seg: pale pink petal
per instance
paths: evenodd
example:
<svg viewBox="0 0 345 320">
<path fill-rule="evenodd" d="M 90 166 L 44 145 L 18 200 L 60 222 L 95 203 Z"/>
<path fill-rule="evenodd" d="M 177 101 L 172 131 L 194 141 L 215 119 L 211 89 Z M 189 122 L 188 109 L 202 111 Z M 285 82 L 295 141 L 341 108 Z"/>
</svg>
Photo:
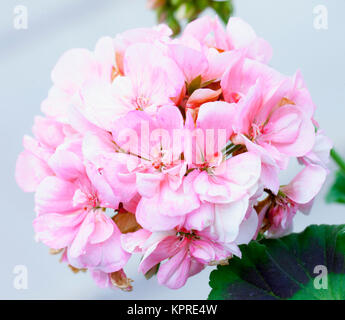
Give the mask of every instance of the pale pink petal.
<svg viewBox="0 0 345 320">
<path fill-rule="evenodd" d="M 266 188 L 270 190 L 275 194 L 277 194 L 279 189 L 280 184 L 279 186 L 278 168 L 274 166 L 264 163 L 262 163 L 260 181 L 264 186 Z"/>
<path fill-rule="evenodd" d="M 183 129 L 183 119 L 182 115 L 180 111 L 177 107 L 173 106 L 163 106 L 158 110 L 157 115 L 157 127 L 159 128 L 163 128 L 168 131 L 171 137 L 172 137 L 173 131 L 178 129 L 181 130 Z"/>
<path fill-rule="evenodd" d="M 281 188 L 281 191 L 285 193 L 290 199 L 299 204 L 305 204 L 309 202 L 317 195 L 321 188 L 326 178 L 327 172 L 325 169 L 320 166 L 314 165 L 308 165 L 301 171 L 297 175 L 288 185 Z"/>
<path fill-rule="evenodd" d="M 237 200 L 240 195 L 247 194 L 251 195 L 255 193 L 258 181 L 260 177 L 261 171 L 261 163 L 260 158 L 255 154 L 250 152 L 246 152 L 233 157 L 225 162 L 226 168 L 224 175 L 230 183 L 229 186 L 230 192 L 232 192 L 232 199 Z"/>
<path fill-rule="evenodd" d="M 38 214 L 47 213 L 58 213 L 69 212 L 73 211 L 79 208 L 75 208 L 73 202 L 73 197 L 77 188 L 75 184 L 72 183 L 54 176 L 49 176 L 44 179 L 40 184 L 37 189 L 35 196 L 35 209 Z"/>
<path fill-rule="evenodd" d="M 237 48 L 248 46 L 252 41 L 256 39 L 257 36 L 255 32 L 251 26 L 247 23 L 241 19 L 237 17 L 231 17 L 228 22 L 227 27 L 227 32 L 231 40 L 231 43 Z"/>
<path fill-rule="evenodd" d="M 231 48 L 225 31 L 217 17 L 213 18 L 208 16 L 205 16 L 197 19 L 187 24 L 187 25 L 183 33 L 182 37 L 193 37 L 198 40 L 200 43 L 209 47 L 213 47 L 222 50 L 228 50 Z"/>
<path fill-rule="evenodd" d="M 109 273 L 117 271 L 123 268 L 127 262 L 131 254 L 125 252 L 121 247 L 119 236 L 115 231 L 112 236 L 106 241 L 99 245 L 87 245 L 83 254 L 77 258 L 71 257 L 69 255 L 69 261 L 74 267 L 81 268 L 92 268 L 100 270 Z"/>
<path fill-rule="evenodd" d="M 120 104 L 116 98 L 115 93 L 111 84 L 103 81 L 90 81 L 84 85 L 81 91 L 81 95 L 83 100 L 80 110 L 86 119 L 97 126 L 110 132 L 113 129 L 115 120 L 124 115 L 128 110 L 127 106 Z"/>
<path fill-rule="evenodd" d="M 53 149 L 45 147 L 45 146 L 35 139 L 29 136 L 25 135 L 23 138 L 23 143 L 24 149 L 28 151 L 38 158 L 46 162 L 48 162 L 49 158 L 50 158 L 54 151 Z"/>
<path fill-rule="evenodd" d="M 267 41 L 262 38 L 257 38 L 253 41 L 252 41 L 248 48 L 247 53 L 248 58 L 254 59 L 261 62 L 265 63 L 269 63 L 273 55 L 273 50 L 271 46 Z"/>
<path fill-rule="evenodd" d="M 315 141 L 314 145 L 311 151 L 304 157 L 300 159 L 300 160 L 317 165 L 324 166 L 322 167 L 327 168 L 327 164 L 329 163 L 330 155 L 330 150 L 331 150 L 333 146 L 333 142 L 320 130 L 318 130 L 316 134 Z"/>
<path fill-rule="evenodd" d="M 36 235 L 36 239 L 42 242 L 51 248 L 55 249 L 59 249 L 64 248 L 70 245 L 75 237 L 78 231 L 80 225 L 84 220 L 87 213 L 86 211 L 76 211 L 75 213 L 61 214 L 51 213 L 40 215 L 34 220 L 33 224 Z"/>
<path fill-rule="evenodd" d="M 124 249 L 125 250 L 130 253 L 134 253 L 141 252 L 144 244 L 151 234 L 151 232 L 145 229 L 141 229 L 137 231 L 121 235 L 121 244 Z"/>
<path fill-rule="evenodd" d="M 192 185 L 188 183 L 188 180 L 185 180 L 181 186 L 176 190 L 172 190 L 167 182 L 162 182 L 159 194 L 158 193 L 159 205 L 159 211 L 161 215 L 172 217 L 184 215 L 196 209 L 200 206 L 200 202 L 198 197 L 192 188 Z"/>
<path fill-rule="evenodd" d="M 190 253 L 195 259 L 204 264 L 207 264 L 216 259 L 215 251 L 213 247 L 208 241 L 202 240 L 195 240 L 191 242 L 189 249 Z"/>
<path fill-rule="evenodd" d="M 266 63 L 271 59 L 272 55 L 272 49 L 268 43 L 264 40 L 258 38 L 255 32 L 251 26 L 247 23 L 241 19 L 236 17 L 231 17 L 227 25 L 227 33 L 230 39 L 230 42 L 234 48 L 238 49 L 243 48 L 248 48 L 248 56 L 259 61 Z"/>
<path fill-rule="evenodd" d="M 259 224 L 259 220 L 258 215 L 255 210 L 252 210 L 252 211 L 249 217 L 244 220 L 243 221 L 240 226 L 238 235 L 235 241 L 237 245 L 246 244 L 248 244 L 254 237 L 258 228 Z"/>
<path fill-rule="evenodd" d="M 276 110 L 272 115 L 269 122 L 266 126 L 267 133 L 264 134 L 263 139 L 274 145 L 280 152 L 290 156 L 300 157 L 308 153 L 313 147 L 315 139 L 315 129 L 311 120 L 307 118 L 297 106 L 287 105 Z"/>
<path fill-rule="evenodd" d="M 139 43 L 130 46 L 126 51 L 125 58 L 125 74 L 130 77 L 133 85 L 133 90 L 137 98 L 149 99 L 146 101 L 142 101 L 141 106 L 143 108 L 151 106 L 156 106 L 171 105 L 172 103 L 171 99 L 179 96 L 184 85 L 184 77 L 181 71 L 173 60 L 167 56 L 157 47 L 144 43 Z"/>
<path fill-rule="evenodd" d="M 98 287 L 103 288 L 107 288 L 111 286 L 111 282 L 108 273 L 98 270 L 90 269 L 90 274 L 92 278 L 95 282 Z"/>
<path fill-rule="evenodd" d="M 137 193 L 136 186 L 136 178 L 135 173 L 130 173 L 127 168 L 128 156 L 127 154 L 119 153 L 115 152 L 115 147 L 111 140 L 109 135 L 100 136 L 92 135 L 86 135 L 83 144 L 83 152 L 84 156 L 87 161 L 87 170 L 90 179 L 99 193 L 101 198 L 106 202 L 116 204 L 120 197 L 123 202 L 130 202 Z"/>
<path fill-rule="evenodd" d="M 68 110 L 66 111 L 66 115 L 68 118 L 68 122 L 71 126 L 75 130 L 80 133 L 85 134 L 86 132 L 91 133 L 102 135 L 103 132 L 104 134 L 104 130 L 94 124 L 88 120 L 87 119 L 83 114 L 81 110 L 82 109 L 79 104 L 74 104 L 69 106 Z"/>
<path fill-rule="evenodd" d="M 254 86 L 250 88 L 247 94 L 240 102 L 238 108 L 239 109 L 236 115 L 236 122 L 234 126 L 237 133 L 245 134 L 250 135 L 250 130 L 252 126 L 255 122 L 256 118 L 260 111 L 263 102 L 262 91 L 262 83 L 259 79 Z"/>
<path fill-rule="evenodd" d="M 271 109 L 279 103 L 279 102 L 288 92 L 291 87 L 291 80 L 274 69 L 258 61 L 245 58 L 245 51 L 239 50 L 233 55 L 232 60 L 222 78 L 221 85 L 225 100 L 229 102 L 235 102 L 246 96 L 249 91 L 257 82 L 259 78 L 262 86 L 262 91 L 261 93 L 264 98 L 264 112 L 259 113 L 257 120 L 260 122 L 266 120 Z"/>
<path fill-rule="evenodd" d="M 158 194 L 151 198 L 147 198 L 143 197 L 140 201 L 137 208 L 136 213 L 137 222 L 144 228 L 153 231 L 158 231 L 169 230 L 179 225 L 182 225 L 184 221 L 184 215 L 176 216 L 168 216 L 163 214 L 160 207 L 162 203 L 161 202 Z"/>
<path fill-rule="evenodd" d="M 191 261 L 189 273 L 189 277 L 191 277 L 199 273 L 205 268 L 205 264 L 203 264 L 196 260 L 192 258 Z"/>
<path fill-rule="evenodd" d="M 144 274 L 148 271 L 153 267 L 166 259 L 173 256 L 180 250 L 185 248 L 185 242 L 179 242 L 179 239 L 175 236 L 168 236 L 160 241 L 153 244 L 151 248 L 148 248 L 148 252 L 144 256 L 140 264 L 139 269 Z"/>
<path fill-rule="evenodd" d="M 68 251 L 69 255 L 69 259 L 77 258 L 78 257 L 86 253 L 86 249 L 85 248 L 89 240 L 89 238 L 93 232 L 95 227 L 94 218 L 93 212 L 89 212 L 88 214 L 82 223 L 75 238 L 72 243 Z"/>
<path fill-rule="evenodd" d="M 123 204 L 124 209 L 128 211 L 128 212 L 135 213 L 139 202 L 141 199 L 141 197 L 139 193 L 138 193 L 136 194 L 135 194 L 133 198 L 132 198 L 128 201 L 124 201 Z"/>
<path fill-rule="evenodd" d="M 57 150 L 52 156 L 49 160 L 49 164 L 52 169 L 57 176 L 62 179 L 71 181 L 75 179 L 84 174 L 85 170 L 81 159 L 74 153 L 69 151 L 63 150 Z"/>
<path fill-rule="evenodd" d="M 115 50 L 113 40 L 111 37 L 102 37 L 97 41 L 94 52 L 95 58 L 96 58 L 100 65 L 100 71 L 102 79 L 103 79 L 110 82 L 111 81 L 111 77 L 112 69 L 116 64 L 115 59 Z"/>
<path fill-rule="evenodd" d="M 114 224 L 109 217 L 102 213 L 98 212 L 94 212 L 95 217 L 94 224 L 94 228 L 93 232 L 89 238 L 89 243 L 92 244 L 98 244 L 103 242 L 110 238 L 114 231 L 114 229 L 119 229 Z"/>
<path fill-rule="evenodd" d="M 161 265 L 157 274 L 158 283 L 163 284 L 171 289 L 177 289 L 182 287 L 186 282 L 189 276 L 191 261 L 191 259 L 186 249 L 182 249 L 170 259 L 162 265 Z"/>
<path fill-rule="evenodd" d="M 195 192 L 197 193 L 202 201 L 207 201 L 215 203 L 223 203 L 231 201 L 231 196 L 230 191 L 226 182 L 222 177 L 213 176 L 207 175 L 209 174 L 205 171 L 199 173 L 195 179 L 193 184 Z"/>
<path fill-rule="evenodd" d="M 42 180 L 48 176 L 53 175 L 53 173 L 45 161 L 41 160 L 31 153 L 27 151 L 23 151 L 18 157 L 16 164 L 15 176 L 17 184 L 26 192 L 32 192 L 36 191 L 37 187 L 38 187 Z"/>
<path fill-rule="evenodd" d="M 228 62 L 228 66 L 221 80 L 221 86 L 224 98 L 224 100 L 231 103 L 233 102 L 237 102 L 239 97 L 241 97 L 240 94 L 247 93 L 249 87 L 255 84 L 251 78 L 246 77 L 243 73 L 243 68 L 245 56 L 243 51 L 236 51 L 231 57 L 230 61 Z"/>
<path fill-rule="evenodd" d="M 85 164 L 87 175 L 92 183 L 93 186 L 97 191 L 98 198 L 102 206 L 110 208 L 117 209 L 119 205 L 120 201 L 119 196 L 115 194 L 113 190 L 109 184 L 104 182 L 104 179 L 102 175 L 102 171 L 93 164 L 87 161 Z"/>
<path fill-rule="evenodd" d="M 200 231 L 208 227 L 213 223 L 214 217 L 214 204 L 213 204 L 206 202 L 201 204 L 199 208 L 193 211 L 186 216 L 186 221 L 185 219 L 184 227 L 188 230 L 198 230 Z"/>
<path fill-rule="evenodd" d="M 60 123 L 52 119 L 46 118 L 39 116 L 35 117 L 35 122 L 32 130 L 36 138 L 42 143 L 49 147 L 54 149 L 64 141 L 65 135 L 63 131 L 63 124 Z"/>
<path fill-rule="evenodd" d="M 42 101 L 41 105 L 41 109 L 44 114 L 48 116 L 58 120 L 64 123 L 68 123 L 68 110 L 71 104 L 72 96 L 67 92 L 56 86 L 54 86 L 49 90 L 47 99 Z"/>
<path fill-rule="evenodd" d="M 217 90 L 213 90 L 208 88 L 202 88 L 194 91 L 190 97 L 188 99 L 186 105 L 187 108 L 196 108 L 203 104 L 207 102 L 212 102 L 217 100 L 221 93 L 221 89 Z"/>
<path fill-rule="evenodd" d="M 316 107 L 312 100 L 310 93 L 306 86 L 305 82 L 301 73 L 299 69 L 294 76 L 293 79 L 294 84 L 293 88 L 287 97 L 288 98 L 293 101 L 296 105 L 300 106 L 304 113 L 309 117 L 313 117 Z"/>
<path fill-rule="evenodd" d="M 98 70 L 98 65 L 94 58 L 93 53 L 85 49 L 73 49 L 64 53 L 59 60 L 53 70 L 51 76 L 54 83 L 56 85 L 67 92 L 74 93 L 84 82 L 92 77 L 97 74 Z"/>
<path fill-rule="evenodd" d="M 137 189 L 141 196 L 148 197 L 152 197 L 159 192 L 160 186 L 161 183 L 164 178 L 165 177 L 161 174 L 157 173 L 156 174 L 152 173 L 153 174 L 147 173 L 142 173 L 138 172 L 137 174 L 136 172 L 136 181 Z"/>
<path fill-rule="evenodd" d="M 200 108 L 198 116 L 197 125 L 204 130 L 214 130 L 215 140 L 215 144 L 218 139 L 216 139 L 218 134 L 217 130 L 226 130 L 226 138 L 229 138 L 233 131 L 232 127 L 234 122 L 235 105 L 224 102 L 218 101 L 220 102 L 211 102 L 203 104 Z"/>
<path fill-rule="evenodd" d="M 229 243 L 233 242 L 237 237 L 239 233 L 240 226 L 246 214 L 248 207 L 248 201 L 247 197 L 242 199 L 228 204 L 215 204 L 215 219 L 214 224 L 211 228 L 213 234 L 217 237 L 219 242 Z"/>
<path fill-rule="evenodd" d="M 183 73 L 187 83 L 191 83 L 194 79 L 201 75 L 207 70 L 208 66 L 208 62 L 205 56 L 202 52 L 198 51 L 183 45 L 173 44 L 168 46 L 169 55 L 176 63 Z"/>
<path fill-rule="evenodd" d="M 237 54 L 236 51 L 232 51 L 220 52 L 217 49 L 211 48 L 208 50 L 207 57 L 209 65 L 207 71 L 202 74 L 202 82 L 205 83 L 209 81 L 217 81 L 221 80 L 222 76 L 227 69 L 233 58 L 233 56 Z"/>
</svg>

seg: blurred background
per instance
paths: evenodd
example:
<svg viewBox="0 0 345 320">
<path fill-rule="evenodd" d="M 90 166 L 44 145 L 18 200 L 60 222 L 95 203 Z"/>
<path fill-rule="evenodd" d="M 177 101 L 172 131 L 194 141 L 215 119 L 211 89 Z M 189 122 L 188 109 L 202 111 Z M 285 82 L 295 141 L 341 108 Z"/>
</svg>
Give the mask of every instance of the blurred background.
<svg viewBox="0 0 345 320">
<path fill-rule="evenodd" d="M 97 288 L 87 273 L 73 274 L 67 266 L 58 262 L 58 256 L 49 255 L 47 247 L 34 241 L 32 222 L 35 215 L 33 209 L 33 195 L 23 193 L 15 183 L 14 174 L 16 157 L 22 149 L 22 135 L 30 134 L 34 116 L 40 113 L 40 103 L 46 96 L 51 84 L 50 73 L 60 55 L 65 51 L 74 47 L 93 48 L 98 38 L 105 35 L 111 36 L 130 28 L 154 26 L 155 22 L 155 13 L 146 8 L 146 0 L 99 0 L 61 0 L 57 1 L 35 0 L 2 0 L 0 6 L 0 144 L 1 148 L 0 165 L 1 172 L 0 187 L 1 204 L 0 233 L 0 299 L 206 299 L 210 290 L 208 283 L 210 268 L 189 279 L 185 287 L 176 291 L 159 286 L 155 279 L 147 280 L 137 273 L 138 257 L 132 258 L 126 270 L 128 276 L 134 280 L 134 291 L 129 293 Z M 270 64 L 283 73 L 292 75 L 297 69 L 301 69 L 317 107 L 316 118 L 323 129 L 334 142 L 339 152 L 345 157 L 345 44 L 344 40 L 345 24 L 345 1 L 339 0 L 234 0 L 235 16 L 239 16 L 251 24 L 259 35 L 270 42 L 274 50 L 274 56 Z M 298 213 L 295 219 L 294 231 L 302 231 L 308 224 L 345 224 L 345 207 L 337 204 L 325 205 L 324 196 L 333 179 L 332 171 L 308 218 Z M 18 290 L 13 286 L 15 265 L 25 265 L 28 271 L 28 290 Z M 324 5 L 328 11 L 328 30 L 319 30 L 314 27 L 314 8 L 318 5 Z M 28 28 L 20 30 L 14 29 L 15 8 L 18 4 L 25 6 L 28 12 Z M 292 178 L 293 166 L 284 175 L 287 181 Z M 215 14 L 209 10 L 203 14 Z"/>
</svg>

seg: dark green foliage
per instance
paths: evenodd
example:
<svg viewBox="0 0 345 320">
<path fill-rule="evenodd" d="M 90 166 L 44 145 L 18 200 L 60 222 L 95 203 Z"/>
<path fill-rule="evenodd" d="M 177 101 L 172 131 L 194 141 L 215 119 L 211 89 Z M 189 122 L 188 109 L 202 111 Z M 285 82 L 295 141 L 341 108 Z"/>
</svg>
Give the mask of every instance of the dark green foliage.
<svg viewBox="0 0 345 320">
<path fill-rule="evenodd" d="M 227 266 L 220 266 L 211 273 L 210 280 L 211 292 L 209 296 L 209 300 L 233 300 L 242 299 L 246 300 L 263 299 L 267 300 L 288 299 L 310 300 L 345 299 L 345 225 L 334 226 L 328 225 L 312 225 L 299 234 L 292 234 L 279 239 L 264 239 L 258 242 L 253 240 L 249 245 L 241 246 L 242 258 L 232 258 Z M 328 289 L 314 287 L 314 282 L 317 275 L 315 267 L 320 265 L 327 267 L 328 274 L 327 281 Z"/>
</svg>

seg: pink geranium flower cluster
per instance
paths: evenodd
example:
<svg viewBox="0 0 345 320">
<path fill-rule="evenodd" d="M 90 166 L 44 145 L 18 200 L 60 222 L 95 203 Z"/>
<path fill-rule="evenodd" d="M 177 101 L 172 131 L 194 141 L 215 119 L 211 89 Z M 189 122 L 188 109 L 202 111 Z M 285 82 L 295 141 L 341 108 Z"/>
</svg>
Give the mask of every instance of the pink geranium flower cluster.
<svg viewBox="0 0 345 320">
<path fill-rule="evenodd" d="M 88 269 L 99 286 L 106 287 L 117 286 L 125 290 L 131 290 L 131 282 L 123 271 L 132 253 L 142 254 L 139 270 L 148 277 L 156 273 L 159 283 L 175 289 L 183 286 L 189 277 L 198 273 L 207 266 L 226 263 L 234 255 L 241 257 L 239 245 L 248 243 L 260 233 L 269 236 L 280 236 L 290 230 L 296 211 L 306 212 L 324 182 L 327 172 L 326 165 L 331 144 L 314 119 L 315 107 L 299 71 L 292 77 L 283 75 L 267 65 L 273 53 L 269 44 L 257 36 L 250 26 L 238 18 L 231 18 L 225 30 L 217 19 L 205 17 L 188 24 L 180 39 L 172 38 L 170 29 L 165 24 L 149 29 L 130 30 L 113 38 L 105 37 L 99 40 L 94 50 L 73 49 L 62 55 L 52 72 L 53 85 L 42 105 L 43 116 L 36 117 L 32 137 L 24 136 L 24 150 L 19 156 L 16 169 L 16 181 L 26 191 L 35 193 L 35 209 L 37 216 L 34 221 L 35 236 L 54 251 L 62 253 L 62 259 L 74 269 Z M 279 172 L 285 170 L 293 157 L 303 166 L 289 184 L 280 185 Z"/>
</svg>

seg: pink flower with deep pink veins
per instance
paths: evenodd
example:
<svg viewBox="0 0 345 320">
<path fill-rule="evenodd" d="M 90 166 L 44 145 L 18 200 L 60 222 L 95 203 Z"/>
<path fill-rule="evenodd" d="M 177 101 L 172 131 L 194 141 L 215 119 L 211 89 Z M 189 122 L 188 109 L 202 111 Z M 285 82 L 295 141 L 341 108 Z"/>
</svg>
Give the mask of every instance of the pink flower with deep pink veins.
<svg viewBox="0 0 345 320">
<path fill-rule="evenodd" d="M 67 248 L 67 257 L 70 264 L 77 268 L 89 267 L 107 272 L 112 272 L 121 269 L 130 256 L 122 250 L 120 242 L 121 233 L 115 223 L 105 213 L 105 207 L 112 205 L 107 202 L 102 201 L 102 197 L 92 185 L 86 174 L 83 164 L 80 158 L 81 147 L 79 142 L 79 148 L 75 145 L 66 147 L 62 145 L 49 160 L 49 164 L 55 174 L 44 179 L 38 187 L 35 196 L 35 208 L 38 215 L 34 222 L 37 239 L 54 249 L 60 249 Z"/>
<path fill-rule="evenodd" d="M 131 233 L 126 234 L 121 237 L 123 246 L 128 252 L 135 253 L 142 253 L 143 257 L 139 266 L 139 271 L 146 274 L 154 270 L 157 274 L 158 282 L 172 289 L 177 289 L 181 287 L 186 283 L 187 279 L 203 270 L 206 265 L 214 265 L 222 263 L 226 264 L 228 259 L 233 255 L 242 256 L 237 245 L 247 243 L 253 238 L 257 228 L 257 214 L 253 213 L 248 219 L 238 223 L 237 233 L 234 233 L 232 241 L 225 243 L 221 241 L 211 233 L 209 229 L 199 230 L 190 230 L 180 227 L 170 231 L 152 233 L 144 229 Z"/>
<path fill-rule="evenodd" d="M 172 30 L 168 26 L 164 24 L 160 24 L 152 28 L 139 28 L 128 30 L 122 33 L 117 35 L 114 39 L 114 44 L 116 61 L 118 70 L 120 75 L 124 75 L 124 58 L 127 48 L 132 45 L 138 43 L 146 43 L 150 44 L 157 43 L 165 43 L 171 41 L 170 37 L 172 34 Z"/>
<path fill-rule="evenodd" d="M 138 110 L 154 114 L 159 107 L 170 105 L 174 105 L 179 100 L 184 87 L 184 79 L 182 73 L 173 60 L 166 56 L 161 48 L 153 46 L 147 43 L 138 43 L 128 47 L 124 56 L 124 76 L 118 76 L 111 82 L 106 82 L 101 80 L 91 81 L 85 84 L 81 91 L 81 109 L 83 114 L 89 121 L 110 132 L 114 127 L 117 120 L 131 111 Z"/>
<path fill-rule="evenodd" d="M 286 96 L 291 96 L 292 81 L 288 78 L 284 77 L 268 67 L 257 62 L 249 61 L 239 55 L 224 75 L 221 83 L 225 99 L 230 102 L 237 102 L 238 110 L 233 126 L 235 135 L 231 138 L 233 143 L 245 145 L 248 151 L 254 152 L 260 155 L 263 163 L 262 170 L 262 183 L 276 194 L 279 186 L 278 171 L 286 168 L 290 157 L 302 157 L 312 150 L 315 139 L 315 131 L 312 118 L 304 109 L 304 105 L 298 105 L 293 101 L 289 100 Z"/>
</svg>

